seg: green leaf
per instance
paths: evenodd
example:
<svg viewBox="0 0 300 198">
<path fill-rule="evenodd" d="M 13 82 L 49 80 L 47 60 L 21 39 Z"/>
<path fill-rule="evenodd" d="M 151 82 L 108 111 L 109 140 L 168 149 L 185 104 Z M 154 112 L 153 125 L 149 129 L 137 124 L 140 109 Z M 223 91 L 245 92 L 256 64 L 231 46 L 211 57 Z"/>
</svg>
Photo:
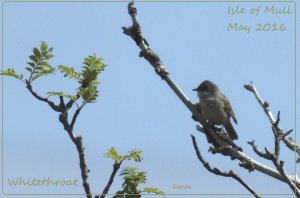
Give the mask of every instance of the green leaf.
<svg viewBox="0 0 300 198">
<path fill-rule="evenodd" d="M 6 70 L 2 70 L 2 75 L 9 76 L 16 78 L 20 80 L 24 79 L 23 78 L 23 75 L 21 74 L 16 74 L 14 69 L 12 68 L 10 68 Z"/>
<path fill-rule="evenodd" d="M 52 54 L 47 54 L 46 56 L 45 54 L 45 59 L 48 59 L 46 60 L 53 58 L 55 56 Z"/>
<path fill-rule="evenodd" d="M 90 83 L 98 84 L 97 76 L 103 71 L 105 66 L 102 59 L 97 57 L 96 55 L 91 56 L 91 55 L 86 58 L 85 58 L 83 63 L 82 78 L 80 79 L 80 83 L 81 83 L 83 87 L 89 86 Z"/>
<path fill-rule="evenodd" d="M 76 80 L 80 80 L 80 78 L 81 74 L 78 72 L 76 72 L 74 68 L 62 65 L 60 65 L 58 66 L 60 70 L 64 75 L 64 77 L 73 78 L 78 79 Z"/>
<path fill-rule="evenodd" d="M 40 66 L 40 64 L 38 64 L 38 65 L 35 69 L 39 71 L 44 71 L 44 67 Z"/>
<path fill-rule="evenodd" d="M 38 49 L 34 47 L 33 50 L 33 52 L 36 58 L 39 59 L 41 58 L 41 54 L 39 50 Z"/>
<path fill-rule="evenodd" d="M 125 167 L 121 173 L 120 176 L 123 176 L 123 178 L 125 181 L 125 183 L 135 183 L 133 184 L 145 183 L 146 181 L 146 172 L 138 172 L 136 167 Z"/>
<path fill-rule="evenodd" d="M 143 192 L 154 194 L 159 195 L 164 195 L 164 192 L 157 188 L 149 187 L 145 187 L 143 190 Z"/>
<path fill-rule="evenodd" d="M 41 47 L 40 48 L 42 52 L 46 51 L 48 48 L 48 46 L 46 42 L 42 41 L 41 43 Z"/>
<path fill-rule="evenodd" d="M 123 156 L 118 154 L 115 148 L 113 147 L 109 149 L 104 155 L 105 157 L 110 158 L 114 160 L 118 163 L 123 159 Z"/>
<path fill-rule="evenodd" d="M 39 61 L 38 58 L 34 55 L 30 55 L 29 57 L 36 65 Z"/>
<path fill-rule="evenodd" d="M 132 150 L 128 153 L 130 154 L 128 154 L 123 157 L 129 160 L 133 160 L 132 159 L 137 162 L 141 162 L 142 158 L 143 160 L 142 156 L 142 152 L 139 150 L 136 149 Z"/>
<path fill-rule="evenodd" d="M 53 74 L 55 72 L 55 68 L 50 67 L 52 68 L 45 70 L 42 69 L 35 74 L 37 75 L 32 76 L 32 81 L 37 79 L 38 78 L 42 76 L 46 76 L 50 74 Z"/>
<path fill-rule="evenodd" d="M 31 74 L 32 72 L 32 68 L 26 67 L 25 69 L 29 71 Z"/>
<path fill-rule="evenodd" d="M 52 66 L 47 62 L 46 61 L 42 61 L 38 64 L 43 67 L 48 67 L 48 68 Z"/>
<path fill-rule="evenodd" d="M 27 62 L 27 64 L 33 68 L 34 68 L 36 64 L 32 62 Z"/>
<path fill-rule="evenodd" d="M 81 87 L 79 89 L 79 94 L 83 99 L 86 103 L 90 103 L 95 102 L 98 95 L 98 91 L 96 86 L 90 85 L 89 86 L 85 88 Z"/>
<path fill-rule="evenodd" d="M 77 99 L 77 96 L 75 95 L 66 94 L 62 92 L 53 91 L 51 92 L 47 92 L 48 96 L 48 97 L 55 96 L 61 96 L 66 97 L 74 101 Z"/>
</svg>

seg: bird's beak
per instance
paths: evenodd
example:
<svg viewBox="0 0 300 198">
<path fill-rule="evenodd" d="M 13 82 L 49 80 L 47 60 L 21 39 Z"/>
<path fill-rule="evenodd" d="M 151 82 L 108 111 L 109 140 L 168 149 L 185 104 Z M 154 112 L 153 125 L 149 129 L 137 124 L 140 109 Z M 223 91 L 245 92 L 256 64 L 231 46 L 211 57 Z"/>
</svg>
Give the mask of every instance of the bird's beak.
<svg viewBox="0 0 300 198">
<path fill-rule="evenodd" d="M 193 91 L 197 91 L 197 88 L 193 89 L 191 90 Z"/>
</svg>

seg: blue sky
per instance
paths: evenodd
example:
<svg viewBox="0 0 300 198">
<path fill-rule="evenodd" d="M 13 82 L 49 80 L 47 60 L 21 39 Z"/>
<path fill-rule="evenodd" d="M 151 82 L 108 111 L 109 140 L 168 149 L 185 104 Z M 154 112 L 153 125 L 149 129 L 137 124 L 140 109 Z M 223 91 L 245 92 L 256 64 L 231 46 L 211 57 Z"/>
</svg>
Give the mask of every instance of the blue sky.
<svg viewBox="0 0 300 198">
<path fill-rule="evenodd" d="M 81 113 L 74 131 L 83 136 L 86 149 L 86 159 L 91 171 L 89 179 L 94 194 L 103 190 L 111 172 L 113 161 L 103 157 L 103 153 L 113 145 L 121 154 L 135 148 L 142 150 L 144 159 L 141 163 L 125 162 L 123 166 L 136 166 L 147 173 L 148 179 L 146 186 L 157 187 L 170 194 L 221 193 L 249 193 L 241 185 L 232 179 L 216 176 L 206 171 L 197 159 L 192 145 L 190 134 L 195 135 L 203 155 L 214 166 L 227 170 L 233 169 L 259 193 L 292 193 L 287 185 L 257 172 L 249 173 L 238 166 L 238 162 L 207 152 L 209 147 L 204 136 L 195 130 L 196 123 L 191 118 L 191 114 L 166 84 L 155 73 L 150 65 L 143 59 L 138 57 L 139 49 L 131 39 L 122 33 L 121 27 L 131 25 L 131 19 L 127 12 L 127 2 L 4 2 L 3 7 L 3 68 L 14 67 L 17 72 L 26 74 L 25 66 L 34 46 L 39 46 L 41 41 L 45 41 L 54 48 L 54 57 L 50 63 L 56 67 L 61 64 L 71 66 L 80 71 L 84 58 L 93 53 L 102 58 L 107 66 L 104 72 L 100 75 L 99 96 L 97 103 L 87 105 Z M 257 157 L 246 142 L 255 139 L 260 148 L 273 148 L 274 142 L 269 121 L 253 96 L 243 88 L 244 84 L 253 81 L 264 99 L 268 101 L 274 116 L 279 109 L 281 113 L 280 126 L 287 130 L 295 127 L 295 14 L 295 4 L 288 2 L 271 2 L 267 3 L 251 2 L 137 2 L 138 16 L 144 34 L 151 46 L 160 56 L 172 77 L 193 103 L 197 101 L 196 95 L 192 90 L 202 81 L 208 79 L 215 82 L 230 100 L 239 123 L 235 126 L 240 138 L 235 142 L 244 148 L 245 153 L 267 165 L 273 167 L 271 163 Z M 76 149 L 58 121 L 58 115 L 45 104 L 35 100 L 26 89 L 23 84 L 14 79 L 4 78 L 3 82 L 4 160 L 4 192 L 9 193 L 84 193 L 82 186 L 74 187 L 9 187 L 7 180 L 17 177 L 30 178 L 76 179 L 81 180 Z M 32 86 L 42 95 L 49 91 L 62 91 L 73 94 L 78 83 L 63 77 L 58 71 L 57 74 L 37 80 Z M 263 8 L 273 5 L 278 8 L 290 7 L 292 14 L 274 15 L 261 13 L 257 16 L 250 15 L 248 11 L 259 6 Z M 291 174 L 294 170 L 294 154 L 282 145 L 281 156 L 286 162 L 286 170 Z M 286 31 L 255 31 L 256 23 L 286 26 Z M 250 33 L 240 31 L 228 31 L 228 23 L 236 23 L 252 26 Z M 227 13 L 228 7 L 244 7 L 247 13 L 240 15 L 231 15 Z M 122 180 L 117 176 L 109 193 L 113 193 L 120 189 Z M 173 185 L 191 185 L 190 189 L 183 190 L 175 189 Z M 11 197 L 28 197 L 24 195 Z M 45 197 L 40 194 L 34 197 Z"/>
</svg>

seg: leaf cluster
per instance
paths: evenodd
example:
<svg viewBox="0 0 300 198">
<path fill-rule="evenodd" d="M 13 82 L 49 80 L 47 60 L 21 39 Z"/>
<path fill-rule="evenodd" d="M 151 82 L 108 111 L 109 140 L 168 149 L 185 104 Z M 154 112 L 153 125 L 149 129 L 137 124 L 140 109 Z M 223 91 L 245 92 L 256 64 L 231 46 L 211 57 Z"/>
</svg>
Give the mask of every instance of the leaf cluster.
<svg viewBox="0 0 300 198">
<path fill-rule="evenodd" d="M 98 76 L 104 69 L 106 65 L 103 63 L 103 59 L 99 58 L 95 54 L 89 56 L 84 59 L 82 72 L 77 72 L 73 67 L 62 65 L 58 66 L 59 70 L 64 74 L 64 77 L 77 80 L 80 86 L 77 89 L 77 94 L 74 95 L 66 94 L 60 91 L 55 91 L 47 92 L 48 96 L 63 96 L 75 101 L 81 96 L 85 104 L 95 102 L 99 94 L 97 87 L 99 83 Z M 46 42 L 42 41 L 39 48 L 35 47 L 33 49 L 33 54 L 29 56 L 30 61 L 26 63 L 29 65 L 25 68 L 30 74 L 29 78 L 23 81 L 23 74 L 17 74 L 13 68 L 10 68 L 6 70 L 2 70 L 2 75 L 10 76 L 29 84 L 40 77 L 55 73 L 55 68 L 50 65 L 49 60 L 55 56 L 52 54 L 53 48 L 51 47 L 49 48 Z"/>
<path fill-rule="evenodd" d="M 42 41 L 39 49 L 35 47 L 33 49 L 33 54 L 29 56 L 30 61 L 26 63 L 29 65 L 25 68 L 29 73 L 30 71 L 30 77 L 28 78 L 28 82 L 30 83 L 35 80 L 42 76 L 43 76 L 55 73 L 55 68 L 52 67 L 48 61 L 55 56 L 52 53 L 53 47 L 49 48 L 46 42 Z M 2 75 L 13 77 L 24 82 L 23 78 L 23 74 L 17 74 L 13 68 L 10 68 L 6 70 L 2 70 Z"/>
<path fill-rule="evenodd" d="M 2 70 L 2 73 L 0 74 L 13 77 L 17 79 L 22 80 L 23 78 L 23 74 L 16 74 L 15 70 L 12 68 L 10 68 L 6 70 Z"/>
<path fill-rule="evenodd" d="M 141 193 L 145 192 L 148 193 L 159 195 L 165 195 L 163 194 L 165 193 L 157 188 L 150 187 L 146 187 L 142 190 L 138 189 L 139 184 L 143 184 L 146 183 L 147 178 L 146 177 L 146 172 L 141 172 L 135 167 L 125 167 L 121 173 L 120 176 L 122 176 L 124 181 L 123 182 L 122 186 L 123 190 L 118 191 L 114 197 L 112 198 L 123 198 L 126 193 L 126 197 L 135 198 L 141 198 Z"/>
<path fill-rule="evenodd" d="M 141 162 L 142 158 L 142 152 L 140 150 L 134 149 L 128 152 L 128 154 L 124 155 L 120 155 L 116 150 L 114 147 L 111 147 L 104 155 L 104 156 L 112 159 L 115 160 L 116 163 L 119 163 L 126 159 L 129 160 L 133 160 L 137 162 Z"/>
<path fill-rule="evenodd" d="M 27 62 L 28 66 L 27 65 L 26 70 L 30 72 L 30 76 L 28 81 L 31 83 L 33 81 L 39 78 L 39 77 L 47 75 L 52 74 L 55 72 L 55 68 L 52 67 L 48 61 L 55 56 L 52 54 L 53 48 L 51 47 L 49 48 L 46 42 L 42 41 L 39 49 L 35 47 L 33 49 L 33 54 L 29 56 L 30 60 L 31 61 Z"/>
<path fill-rule="evenodd" d="M 60 71 L 64 74 L 64 77 L 69 77 L 67 78 L 78 80 L 79 84 L 80 82 L 80 86 L 78 89 L 78 94 L 82 97 L 86 104 L 87 103 L 91 103 L 95 101 L 98 96 L 98 92 L 97 87 L 99 83 L 98 79 L 98 75 L 103 71 L 105 66 L 106 66 L 101 58 L 99 58 L 94 54 L 95 55 L 91 55 L 84 59 L 82 72 L 77 72 L 73 67 L 62 65 L 59 66 Z"/>
</svg>

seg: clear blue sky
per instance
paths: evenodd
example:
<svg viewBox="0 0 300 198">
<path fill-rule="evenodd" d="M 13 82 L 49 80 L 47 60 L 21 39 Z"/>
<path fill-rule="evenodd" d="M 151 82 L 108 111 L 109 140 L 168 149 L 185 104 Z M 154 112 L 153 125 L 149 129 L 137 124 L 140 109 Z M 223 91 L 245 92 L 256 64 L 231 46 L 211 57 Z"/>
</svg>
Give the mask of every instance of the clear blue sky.
<svg viewBox="0 0 300 198">
<path fill-rule="evenodd" d="M 25 66 L 34 46 L 39 46 L 41 41 L 45 41 L 54 48 L 54 57 L 51 62 L 55 67 L 61 64 L 71 66 L 80 71 L 84 57 L 94 53 L 103 58 L 107 68 L 100 76 L 99 97 L 97 103 L 87 105 L 81 113 L 74 131 L 83 136 L 86 149 L 86 159 L 91 171 L 89 179 L 94 194 L 103 190 L 111 172 L 113 161 L 103 157 L 103 153 L 113 145 L 121 154 L 135 148 L 142 150 L 144 159 L 141 163 L 125 162 L 123 166 L 136 166 L 147 173 L 148 180 L 146 186 L 158 187 L 166 193 L 179 194 L 210 193 L 249 193 L 235 180 L 214 175 L 206 171 L 197 159 L 192 145 L 190 134 L 196 136 L 203 155 L 211 164 L 224 170 L 234 169 L 257 193 L 292 193 L 287 185 L 258 172 L 250 173 L 238 166 L 238 161 L 234 161 L 219 155 L 213 155 L 207 151 L 209 147 L 204 136 L 195 130 L 196 123 L 191 118 L 191 114 L 166 84 L 157 76 L 148 62 L 138 57 L 139 49 L 133 41 L 122 33 L 121 27 L 131 25 L 131 19 L 127 12 L 127 2 L 4 2 L 3 7 L 3 68 L 14 67 L 17 72 L 26 74 Z M 264 163 L 273 167 L 271 163 L 257 157 L 246 142 L 255 139 L 260 148 L 273 148 L 274 141 L 269 121 L 253 96 L 243 88 L 243 84 L 253 81 L 262 95 L 269 103 L 274 116 L 279 109 L 281 113 L 280 126 L 287 130 L 295 127 L 294 83 L 295 79 L 295 3 L 213 2 L 137 2 L 138 15 L 144 34 L 151 46 L 160 56 L 170 74 L 193 103 L 198 100 L 192 89 L 205 79 L 213 80 L 229 98 L 239 123 L 235 126 L 240 138 L 235 142 L 242 146 L 248 155 Z M 3 83 L 4 157 L 4 189 L 6 193 L 84 193 L 81 183 L 78 187 L 12 187 L 8 185 L 8 178 L 12 179 L 18 177 L 28 178 L 77 179 L 81 181 L 77 153 L 74 146 L 58 121 L 58 114 L 54 112 L 45 104 L 36 100 L 19 81 L 5 77 Z M 63 91 L 74 94 L 76 82 L 66 79 L 58 71 L 56 75 L 39 79 L 32 86 L 42 95 L 49 91 Z M 280 8 L 290 6 L 291 14 L 281 15 L 264 14 L 262 10 L 258 16 L 249 15 L 251 8 L 273 6 Z M 294 170 L 294 154 L 282 145 L 281 156 L 286 162 L 286 170 L 291 174 Z M 255 31 L 257 23 L 285 25 L 286 31 Z M 228 31 L 228 23 L 251 25 L 251 32 L 239 31 Z M 240 15 L 227 15 L 228 6 L 244 7 L 247 13 Z M 120 189 L 122 181 L 120 177 L 116 177 L 109 193 L 113 193 Z M 174 185 L 190 185 L 191 189 L 181 190 L 173 188 Z M 30 197 L 25 195 L 9 197 Z M 38 198 L 47 196 L 37 195 Z M 193 196 L 179 196 L 188 198 Z"/>
</svg>

